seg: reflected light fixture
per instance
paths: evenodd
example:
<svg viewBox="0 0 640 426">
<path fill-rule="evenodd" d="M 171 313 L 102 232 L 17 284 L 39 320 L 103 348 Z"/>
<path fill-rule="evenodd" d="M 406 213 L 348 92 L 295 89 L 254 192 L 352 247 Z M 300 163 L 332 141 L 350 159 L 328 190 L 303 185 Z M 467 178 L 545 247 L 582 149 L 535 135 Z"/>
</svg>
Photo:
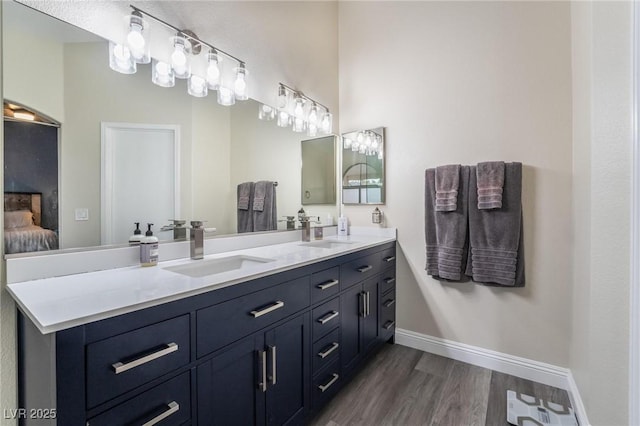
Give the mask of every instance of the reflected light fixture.
<svg viewBox="0 0 640 426">
<path fill-rule="evenodd" d="M 332 116 L 327 107 L 312 99 L 300 92 L 280 82 L 276 100 L 277 109 L 277 126 L 284 127 L 292 126 L 293 132 L 302 132 L 307 131 L 308 136 L 314 137 L 320 134 L 331 134 L 332 130 Z M 267 105 L 259 105 L 259 117 L 265 117 L 261 109 Z M 307 108 L 307 104 L 311 105 Z"/>
<path fill-rule="evenodd" d="M 276 115 L 276 110 L 272 107 L 268 105 L 264 104 L 261 104 L 259 109 L 258 118 L 261 120 L 269 121 L 274 119 Z"/>
<path fill-rule="evenodd" d="M 131 14 L 124 17 L 125 27 L 120 40 L 109 42 L 109 60 L 110 68 L 123 74 L 134 74 L 137 70 L 137 64 L 151 63 L 152 82 L 162 87 L 174 87 L 176 78 L 187 79 L 187 92 L 194 97 L 204 97 L 208 95 L 209 90 L 217 90 L 217 102 L 222 105 L 233 105 L 236 100 L 245 100 L 249 98 L 249 86 L 247 80 L 248 71 L 245 62 L 226 52 L 200 39 L 191 31 L 179 28 L 134 6 L 130 6 L 133 10 Z M 222 56 L 226 56 L 239 64 L 235 69 L 235 79 L 231 85 L 224 86 L 221 82 L 224 71 L 222 67 Z M 155 31 L 156 23 L 173 31 L 175 35 L 165 41 L 162 31 Z M 149 20 L 154 22 L 153 34 L 149 30 Z M 153 45 L 154 52 L 150 52 Z M 155 38 L 151 39 L 152 34 Z"/>
</svg>

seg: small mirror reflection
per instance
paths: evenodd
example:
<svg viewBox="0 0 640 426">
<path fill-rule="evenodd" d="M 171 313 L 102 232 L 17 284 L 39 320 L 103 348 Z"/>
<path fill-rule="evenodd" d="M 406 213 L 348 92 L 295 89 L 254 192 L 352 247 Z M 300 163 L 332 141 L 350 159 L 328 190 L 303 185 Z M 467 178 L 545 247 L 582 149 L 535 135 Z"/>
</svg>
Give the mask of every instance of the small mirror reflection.
<svg viewBox="0 0 640 426">
<path fill-rule="evenodd" d="M 344 204 L 385 204 L 384 175 L 384 128 L 379 128 L 354 131 L 342 135 L 342 191 Z"/>
</svg>

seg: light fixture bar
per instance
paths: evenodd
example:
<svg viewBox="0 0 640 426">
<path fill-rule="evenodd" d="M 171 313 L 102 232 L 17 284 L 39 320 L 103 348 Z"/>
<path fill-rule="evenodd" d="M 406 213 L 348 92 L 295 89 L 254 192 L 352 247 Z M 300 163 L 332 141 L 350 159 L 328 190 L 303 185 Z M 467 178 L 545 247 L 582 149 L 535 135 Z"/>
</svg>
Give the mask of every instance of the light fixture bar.
<svg viewBox="0 0 640 426">
<path fill-rule="evenodd" d="M 195 42 L 208 47 L 234 60 L 240 64 L 244 66 L 245 62 L 232 55 L 227 52 L 216 47 L 211 44 L 206 42 L 183 30 L 178 28 L 159 18 L 151 14 L 132 5 L 129 6 L 135 11 L 142 14 L 147 17 L 152 19 L 157 22 L 164 25 L 169 28 L 174 30 L 182 36 Z"/>
<path fill-rule="evenodd" d="M 281 82 L 279 84 L 291 92 L 315 104 L 320 106 L 325 109 L 326 112 L 329 112 L 329 108 L 327 107 L 323 104 L 305 95 L 305 94 L 298 90 L 296 90 L 285 84 Z"/>
</svg>

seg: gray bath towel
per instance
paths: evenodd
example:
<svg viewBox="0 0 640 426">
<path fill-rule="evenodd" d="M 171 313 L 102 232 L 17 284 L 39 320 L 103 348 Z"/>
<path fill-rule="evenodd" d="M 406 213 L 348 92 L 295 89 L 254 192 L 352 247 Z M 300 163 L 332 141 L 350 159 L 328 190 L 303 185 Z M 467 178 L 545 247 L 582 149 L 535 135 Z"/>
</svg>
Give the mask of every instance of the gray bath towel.
<svg viewBox="0 0 640 426">
<path fill-rule="evenodd" d="M 253 201 L 253 231 L 262 231 L 277 230 L 276 188 L 273 181 L 257 181 L 255 185 Z"/>
<path fill-rule="evenodd" d="M 427 169 L 425 173 L 425 228 L 426 250 L 426 272 L 438 279 L 443 279 L 456 281 L 462 279 L 465 268 L 467 244 L 468 197 L 462 195 L 458 200 L 456 209 L 444 213 L 437 210 L 436 197 L 436 169 Z M 460 165 L 458 190 L 459 194 L 466 194 L 468 190 L 470 167 Z"/>
<path fill-rule="evenodd" d="M 237 213 L 237 233 L 252 232 L 253 230 L 253 217 L 252 206 L 254 187 L 254 182 L 245 182 L 237 185 L 237 204 L 238 208 Z"/>
<path fill-rule="evenodd" d="M 498 209 L 502 207 L 502 196 L 504 183 L 505 163 L 501 161 L 483 162 L 477 164 L 476 172 L 477 184 L 477 201 L 478 209 L 482 210 L 491 209 Z"/>
<path fill-rule="evenodd" d="M 438 166 L 435 171 L 435 184 L 436 198 L 435 210 L 447 212 L 454 211 L 457 209 L 457 203 L 459 188 L 460 164 Z"/>
<path fill-rule="evenodd" d="M 470 247 L 466 270 L 466 275 L 470 276 L 474 281 L 489 284 L 508 286 L 524 286 L 524 251 L 521 197 L 522 177 L 522 163 L 507 163 L 504 168 L 504 184 L 500 209 L 480 210 L 478 206 L 478 201 L 476 171 L 474 166 L 470 172 L 469 193 L 469 237 Z"/>
</svg>

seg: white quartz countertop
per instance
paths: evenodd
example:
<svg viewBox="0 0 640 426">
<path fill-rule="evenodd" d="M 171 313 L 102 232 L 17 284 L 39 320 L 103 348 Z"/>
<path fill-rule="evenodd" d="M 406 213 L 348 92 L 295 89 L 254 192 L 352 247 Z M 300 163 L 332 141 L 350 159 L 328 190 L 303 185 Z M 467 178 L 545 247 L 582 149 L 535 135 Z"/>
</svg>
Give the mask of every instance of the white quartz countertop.
<svg viewBox="0 0 640 426">
<path fill-rule="evenodd" d="M 136 266 L 13 283 L 7 286 L 9 292 L 23 311 L 43 334 L 54 332 L 169 302 L 321 261 L 396 240 L 395 236 L 375 235 L 353 235 L 345 237 L 327 237 L 323 241 L 345 241 L 351 244 L 338 244 L 333 248 L 313 247 L 298 241 L 233 251 L 205 256 L 203 260 L 184 259 L 162 262 L 153 267 Z M 167 267 L 238 255 L 242 255 L 273 259 L 269 262 L 197 278 L 166 270 Z"/>
</svg>

